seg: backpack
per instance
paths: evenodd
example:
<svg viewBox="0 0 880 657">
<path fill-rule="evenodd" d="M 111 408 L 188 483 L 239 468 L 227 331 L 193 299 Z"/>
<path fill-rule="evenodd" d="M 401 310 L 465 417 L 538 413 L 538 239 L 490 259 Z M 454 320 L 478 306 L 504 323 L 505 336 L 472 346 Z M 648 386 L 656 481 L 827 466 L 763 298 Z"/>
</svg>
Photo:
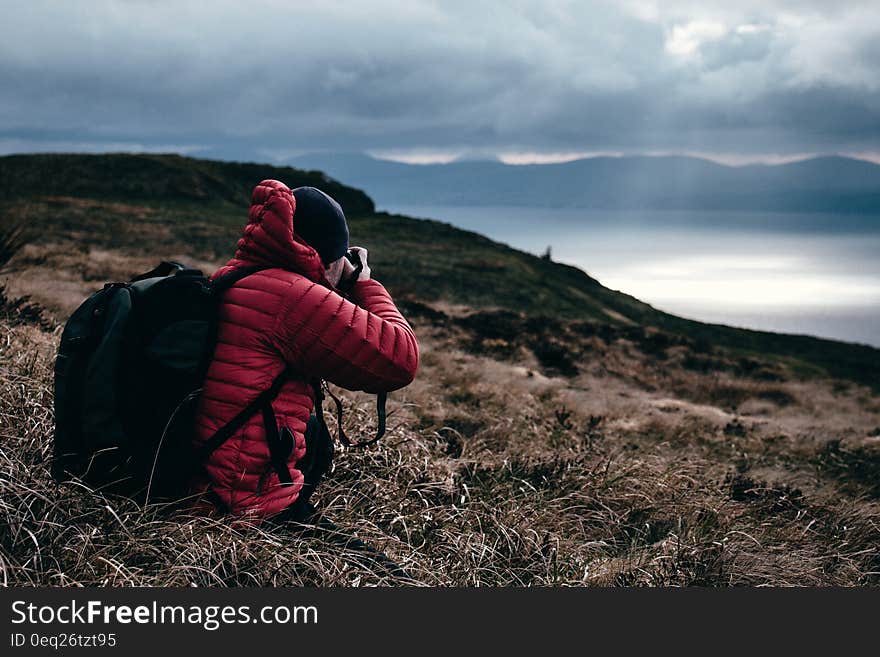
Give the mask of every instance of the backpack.
<svg viewBox="0 0 880 657">
<path fill-rule="evenodd" d="M 55 364 L 55 429 L 51 475 L 59 482 L 75 477 L 100 490 L 144 500 L 168 500 L 185 496 L 190 480 L 210 455 L 259 411 L 263 412 L 271 464 L 282 484 L 292 482 L 286 459 L 294 445 L 289 430 L 278 430 L 271 404 L 290 374 L 286 369 L 261 393 L 198 449 L 192 447 L 195 415 L 201 388 L 215 348 L 218 310 L 225 290 L 264 267 L 243 267 L 210 281 L 201 271 L 168 261 L 126 283 L 109 283 L 85 300 L 65 323 Z M 313 449 L 332 455 L 332 441 L 321 410 L 327 384 L 315 379 L 317 436 L 322 445 L 307 445 L 306 461 L 313 461 Z M 353 446 L 372 444 L 385 432 L 384 394 L 378 406 L 380 419 L 377 437 Z M 341 428 L 341 402 L 333 395 L 340 418 L 340 441 L 351 445 Z M 316 481 L 323 472 L 312 475 Z"/>
</svg>

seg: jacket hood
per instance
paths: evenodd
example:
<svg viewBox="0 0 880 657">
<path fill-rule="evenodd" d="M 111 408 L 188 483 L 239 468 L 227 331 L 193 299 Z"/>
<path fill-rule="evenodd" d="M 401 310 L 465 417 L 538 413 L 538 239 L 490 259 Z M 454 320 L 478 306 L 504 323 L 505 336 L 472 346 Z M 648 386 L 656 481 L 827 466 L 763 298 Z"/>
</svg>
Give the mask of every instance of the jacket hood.
<svg viewBox="0 0 880 657">
<path fill-rule="evenodd" d="M 281 181 L 267 179 L 258 184 L 253 190 L 247 225 L 238 243 L 235 258 L 226 265 L 233 268 L 249 265 L 257 265 L 288 270 L 298 273 L 316 282 L 324 282 L 324 267 L 317 251 L 294 233 L 296 202 L 291 190 Z"/>
</svg>

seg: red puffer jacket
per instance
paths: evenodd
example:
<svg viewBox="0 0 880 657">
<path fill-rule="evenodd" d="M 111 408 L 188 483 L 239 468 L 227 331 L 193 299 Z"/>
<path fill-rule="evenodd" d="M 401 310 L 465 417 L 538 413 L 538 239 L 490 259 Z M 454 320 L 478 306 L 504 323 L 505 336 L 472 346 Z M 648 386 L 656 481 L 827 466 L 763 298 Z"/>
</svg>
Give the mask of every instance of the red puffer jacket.
<svg viewBox="0 0 880 657">
<path fill-rule="evenodd" d="M 206 462 L 207 479 L 196 483 L 197 490 L 210 489 L 229 511 L 264 517 L 281 512 L 295 501 L 303 484 L 303 475 L 295 466 L 306 452 L 304 431 L 315 400 L 310 382 L 315 376 L 345 388 L 376 393 L 400 388 L 413 381 L 418 365 L 418 347 L 414 333 L 383 286 L 375 280 L 357 281 L 348 299 L 341 297 L 326 280 L 319 254 L 293 233 L 296 202 L 289 188 L 281 182 L 266 179 L 255 188 L 247 225 L 234 258 L 214 274 L 214 278 L 237 268 L 256 265 L 269 268 L 242 279 L 225 293 L 220 313 L 217 347 L 206 378 L 197 418 L 196 446 L 200 446 L 273 382 L 287 366 L 295 373 L 283 386 L 272 405 L 279 427 L 289 427 L 295 439 L 288 463 L 294 484 L 283 486 L 270 465 L 270 455 L 261 412 L 257 412 L 245 426 L 214 451 Z"/>
</svg>

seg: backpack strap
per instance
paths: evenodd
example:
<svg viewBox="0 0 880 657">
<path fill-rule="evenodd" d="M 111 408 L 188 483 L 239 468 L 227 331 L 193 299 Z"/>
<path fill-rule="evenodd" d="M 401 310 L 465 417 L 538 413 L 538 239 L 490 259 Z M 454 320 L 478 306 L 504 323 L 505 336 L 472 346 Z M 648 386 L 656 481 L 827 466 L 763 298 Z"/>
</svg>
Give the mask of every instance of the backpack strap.
<svg viewBox="0 0 880 657">
<path fill-rule="evenodd" d="M 244 278 L 267 268 L 259 266 L 250 266 L 238 268 L 215 279 L 207 283 L 206 291 L 213 296 L 215 302 L 219 304 L 222 294 L 227 291 L 236 283 Z M 213 357 L 213 348 L 204 353 L 202 361 L 199 366 L 202 373 L 205 374 Z M 218 325 L 215 321 L 210 327 L 206 338 L 208 343 L 212 345 L 216 344 Z M 189 271 L 198 271 L 196 270 L 186 270 Z"/>
<path fill-rule="evenodd" d="M 187 266 L 175 261 L 163 261 L 153 269 L 147 272 L 132 278 L 130 282 L 137 282 L 151 278 L 164 277 L 171 275 L 202 275 L 201 271 Z"/>
<path fill-rule="evenodd" d="M 285 368 L 273 381 L 271 385 L 261 393 L 227 423 L 215 432 L 195 453 L 196 463 L 204 463 L 210 455 L 237 431 L 260 409 L 268 406 L 271 412 L 271 403 L 290 376 L 290 368 Z M 238 268 L 215 279 L 210 284 L 210 289 L 212 294 L 218 297 L 242 279 L 267 268 L 260 266 L 247 266 Z M 277 433 L 277 424 L 274 431 Z M 217 336 L 212 336 L 212 341 Z"/>
<path fill-rule="evenodd" d="M 197 462 L 204 463 L 210 455 L 237 431 L 259 410 L 270 404 L 286 381 L 290 378 L 291 371 L 286 367 L 273 381 L 270 387 L 263 391 L 225 425 L 221 428 L 196 451 Z M 277 424 L 274 431 L 278 433 Z M 270 450 L 272 443 L 270 441 Z"/>
<path fill-rule="evenodd" d="M 255 273 L 269 268 L 261 266 L 252 266 L 240 267 L 220 276 L 213 280 L 210 284 L 211 289 L 214 294 L 222 294 L 242 279 Z"/>
<path fill-rule="evenodd" d="M 262 413 L 266 438 L 270 453 L 270 462 L 278 477 L 281 485 L 293 485 L 293 480 L 286 461 L 294 448 L 294 438 L 288 426 L 279 432 L 277 421 L 269 399 L 262 407 Z"/>
</svg>

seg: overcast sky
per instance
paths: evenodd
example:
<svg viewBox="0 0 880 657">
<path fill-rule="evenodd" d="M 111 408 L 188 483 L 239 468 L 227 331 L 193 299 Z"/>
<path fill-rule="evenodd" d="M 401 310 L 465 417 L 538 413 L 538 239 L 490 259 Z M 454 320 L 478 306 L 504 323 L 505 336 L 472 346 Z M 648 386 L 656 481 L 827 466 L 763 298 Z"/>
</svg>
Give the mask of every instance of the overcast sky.
<svg viewBox="0 0 880 657">
<path fill-rule="evenodd" d="M 366 151 L 412 160 L 498 155 L 511 162 L 554 160 L 589 153 L 700 153 L 723 161 L 782 160 L 810 153 L 848 152 L 880 161 L 880 8 L 877 1 L 820 0 L 654 1 L 427 2 L 417 1 L 330 2 L 135 0 L 67 2 L 1 0 L 0 35 L 0 153 L 46 150 L 165 150 L 277 160 L 308 151 Z"/>
</svg>

